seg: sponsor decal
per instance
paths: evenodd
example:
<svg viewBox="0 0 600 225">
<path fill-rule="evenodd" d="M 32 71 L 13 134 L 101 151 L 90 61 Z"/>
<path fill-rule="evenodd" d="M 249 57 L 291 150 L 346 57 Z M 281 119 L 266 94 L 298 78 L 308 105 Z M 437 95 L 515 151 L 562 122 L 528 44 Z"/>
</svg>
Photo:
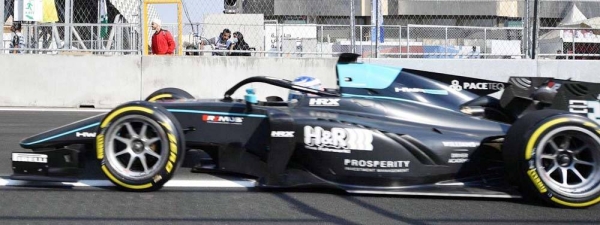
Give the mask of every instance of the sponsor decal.
<svg viewBox="0 0 600 225">
<path fill-rule="evenodd" d="M 337 114 L 333 113 L 326 112 L 314 111 L 310 111 L 309 114 L 312 117 L 324 118 L 328 118 L 332 119 L 337 118 Z"/>
<path fill-rule="evenodd" d="M 309 106 L 339 106 L 339 103 L 340 99 L 330 98 L 311 98 L 309 104 Z"/>
<path fill-rule="evenodd" d="M 448 95 L 448 91 L 444 90 L 425 89 L 417 88 L 410 88 L 404 87 L 400 88 L 396 87 L 395 90 L 396 93 L 401 93 L 399 92 L 408 93 L 421 93 L 437 95 Z"/>
<path fill-rule="evenodd" d="M 344 159 L 344 164 L 345 168 L 344 169 L 349 171 L 366 172 L 377 172 L 392 173 L 409 172 L 409 167 L 410 161 L 386 161 L 366 160 Z"/>
<path fill-rule="evenodd" d="M 284 138 L 289 138 L 294 137 L 294 131 L 272 131 L 271 133 L 271 137 Z"/>
<path fill-rule="evenodd" d="M 595 121 L 600 124 L 600 102 L 596 101 L 576 100 L 570 100 L 569 103 L 569 112 L 573 113 L 584 114 L 590 119 Z"/>
<path fill-rule="evenodd" d="M 76 137 L 92 138 L 96 137 L 96 133 L 94 132 L 76 132 Z"/>
<path fill-rule="evenodd" d="M 342 153 L 351 153 L 351 150 L 368 151 L 373 151 L 373 144 L 372 146 L 373 137 L 372 132 L 368 130 L 355 128 L 331 128 L 331 130 L 326 130 L 321 127 L 304 126 L 304 138 L 305 148 L 318 151 L 322 151 Z"/>
<path fill-rule="evenodd" d="M 209 123 L 218 124 L 225 124 L 242 125 L 244 118 L 242 117 L 221 116 L 219 116 L 221 115 L 203 115 L 202 117 L 202 121 Z"/>
<path fill-rule="evenodd" d="M 469 161 L 468 156 L 469 158 L 469 154 L 467 153 L 451 153 L 450 160 L 449 158 L 448 163 L 464 163 Z"/>
<path fill-rule="evenodd" d="M 546 193 L 547 191 L 546 187 L 545 186 L 539 177 L 538 174 L 535 169 L 531 168 L 533 169 L 528 170 L 527 173 L 533 182 L 534 184 L 540 192 L 541 193 Z"/>
<path fill-rule="evenodd" d="M 15 162 L 24 162 L 43 163 L 47 163 L 48 161 L 48 156 L 44 154 L 38 154 L 20 153 L 12 153 L 12 161 Z"/>
<path fill-rule="evenodd" d="M 467 147 L 468 148 L 474 148 L 480 146 L 480 143 L 474 142 L 442 142 L 445 147 L 450 147 L 463 148 Z"/>
<path fill-rule="evenodd" d="M 503 83 L 485 83 L 469 82 L 465 82 L 461 84 L 461 82 L 457 80 L 453 80 L 451 83 L 450 88 L 451 88 L 457 91 L 468 90 L 497 90 L 495 91 L 503 90 L 505 87 Z"/>
</svg>

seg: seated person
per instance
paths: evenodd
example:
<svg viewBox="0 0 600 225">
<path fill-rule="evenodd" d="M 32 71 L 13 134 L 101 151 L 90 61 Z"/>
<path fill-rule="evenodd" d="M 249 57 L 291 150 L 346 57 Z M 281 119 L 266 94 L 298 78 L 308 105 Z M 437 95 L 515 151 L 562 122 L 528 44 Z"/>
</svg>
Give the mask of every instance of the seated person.
<svg viewBox="0 0 600 225">
<path fill-rule="evenodd" d="M 230 49 L 228 50 L 239 51 L 249 51 L 250 49 L 249 45 L 245 42 L 244 37 L 242 33 L 238 31 L 233 34 L 233 38 L 228 41 L 230 43 L 228 48 Z M 229 54 L 232 56 L 250 56 L 252 55 L 248 52 L 234 52 Z"/>
<path fill-rule="evenodd" d="M 208 40 L 208 44 L 214 45 L 214 49 L 217 50 L 227 50 L 229 47 L 229 41 L 231 34 L 230 30 L 228 29 L 224 29 L 222 33 L 217 37 Z M 227 54 L 224 52 L 213 52 L 212 55 L 215 56 L 224 56 Z"/>
</svg>

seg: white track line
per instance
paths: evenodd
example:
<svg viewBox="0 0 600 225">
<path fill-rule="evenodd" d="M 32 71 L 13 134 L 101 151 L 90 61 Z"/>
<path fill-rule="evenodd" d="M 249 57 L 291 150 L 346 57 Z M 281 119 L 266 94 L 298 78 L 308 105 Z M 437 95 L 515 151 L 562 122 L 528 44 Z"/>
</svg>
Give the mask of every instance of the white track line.
<svg viewBox="0 0 600 225">
<path fill-rule="evenodd" d="M 102 109 L 82 108 L 30 108 L 10 107 L 0 107 L 0 111 L 19 111 L 40 112 L 107 112 L 111 110 L 109 109 Z"/>
<path fill-rule="evenodd" d="M 169 180 L 163 187 L 190 188 L 204 188 L 208 187 L 229 188 L 248 188 L 255 187 L 255 180 L 239 180 L 235 181 L 222 179 L 224 180 Z M 109 180 L 81 180 L 78 182 L 43 182 L 25 181 L 6 179 L 0 178 L 0 186 L 14 186 L 31 187 L 48 186 L 71 187 L 108 187 L 115 186 Z"/>
</svg>

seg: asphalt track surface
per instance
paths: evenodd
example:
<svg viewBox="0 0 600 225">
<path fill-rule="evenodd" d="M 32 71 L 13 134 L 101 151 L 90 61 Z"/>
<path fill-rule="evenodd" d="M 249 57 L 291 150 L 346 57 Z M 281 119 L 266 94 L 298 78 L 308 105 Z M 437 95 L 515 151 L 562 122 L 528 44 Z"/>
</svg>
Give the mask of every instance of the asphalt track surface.
<svg viewBox="0 0 600 225">
<path fill-rule="evenodd" d="M 4 111 L 0 107 L 0 179 L 0 224 L 315 224 L 527 224 L 600 224 L 600 206 L 577 210 L 560 209 L 548 207 L 519 199 L 489 199 L 354 195 L 330 191 L 313 190 L 265 191 L 232 186 L 216 187 L 168 187 L 158 192 L 144 193 L 130 193 L 117 191 L 110 187 L 72 187 L 62 186 L 54 187 L 14 186 L 7 186 L 6 178 L 11 174 L 10 152 L 21 149 L 18 144 L 21 139 L 39 132 L 61 125 L 98 114 L 98 112 L 60 112 Z M 200 174 L 193 174 L 185 170 L 179 170 L 174 179 L 201 183 L 215 181 L 220 185 L 232 181 L 234 185 L 237 180 Z M 103 180 L 102 176 L 89 178 Z"/>
</svg>

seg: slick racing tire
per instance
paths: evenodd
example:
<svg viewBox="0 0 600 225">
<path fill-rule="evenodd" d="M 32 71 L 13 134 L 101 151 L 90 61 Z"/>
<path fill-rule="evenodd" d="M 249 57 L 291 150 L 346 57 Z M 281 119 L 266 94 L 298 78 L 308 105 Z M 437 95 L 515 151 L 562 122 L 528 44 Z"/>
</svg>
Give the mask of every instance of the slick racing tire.
<svg viewBox="0 0 600 225">
<path fill-rule="evenodd" d="M 502 151 L 510 181 L 518 185 L 524 197 L 528 198 L 533 197 L 555 206 L 569 208 L 584 208 L 600 202 L 600 127 L 594 122 L 588 118 L 563 111 L 548 110 L 533 112 L 516 121 L 507 133 Z"/>
<path fill-rule="evenodd" d="M 184 134 L 179 123 L 175 117 L 163 107 L 150 102 L 132 102 L 120 106 L 109 112 L 105 118 L 101 121 L 96 139 L 97 158 L 101 161 L 101 169 L 109 180 L 121 189 L 129 191 L 151 191 L 160 189 L 173 175 L 183 161 L 185 146 Z"/>
<path fill-rule="evenodd" d="M 174 100 L 191 99 L 195 99 L 192 95 L 185 91 L 181 89 L 175 88 L 165 88 L 154 92 L 148 96 L 148 97 L 144 100 L 150 102 L 165 101 Z"/>
</svg>

